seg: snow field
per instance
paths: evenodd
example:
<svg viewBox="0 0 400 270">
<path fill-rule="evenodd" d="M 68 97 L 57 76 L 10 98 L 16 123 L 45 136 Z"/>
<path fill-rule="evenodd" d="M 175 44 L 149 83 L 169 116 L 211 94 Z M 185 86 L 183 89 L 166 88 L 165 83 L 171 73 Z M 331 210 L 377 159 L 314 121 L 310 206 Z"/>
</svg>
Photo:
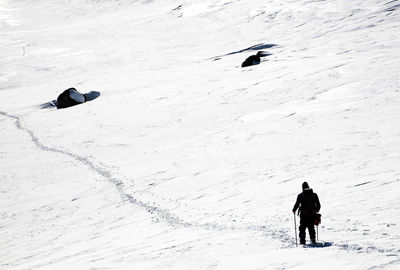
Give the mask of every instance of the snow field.
<svg viewBox="0 0 400 270">
<path fill-rule="evenodd" d="M 147 1 L 42 1 L 3 1 L 0 6 L 2 71 L 0 75 L 1 167 L 2 194 L 1 203 L 1 269 L 108 268 L 121 269 L 313 269 L 328 265 L 330 269 L 397 269 L 399 261 L 399 199 L 397 192 L 399 181 L 399 108 L 399 19 L 396 2 L 366 1 L 207 1 L 166 1 L 162 3 Z M 323 216 L 319 239 L 332 243 L 330 247 L 315 249 L 294 248 L 293 218 L 290 211 L 305 179 L 320 196 Z M 94 101 L 64 110 L 41 110 L 39 105 L 57 97 L 60 92 L 72 85 L 82 92 L 100 91 L 102 95 Z M 243 69 L 239 68 L 242 61 L 256 50 L 236 53 L 255 44 L 274 44 L 264 51 L 272 53 L 260 65 Z"/>
</svg>

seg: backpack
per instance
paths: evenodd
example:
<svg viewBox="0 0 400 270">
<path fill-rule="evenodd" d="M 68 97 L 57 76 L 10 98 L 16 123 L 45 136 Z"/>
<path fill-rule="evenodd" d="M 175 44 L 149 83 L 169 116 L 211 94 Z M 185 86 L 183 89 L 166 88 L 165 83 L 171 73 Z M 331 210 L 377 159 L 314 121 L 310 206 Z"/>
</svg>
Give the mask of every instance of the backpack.
<svg viewBox="0 0 400 270">
<path fill-rule="evenodd" d="M 315 214 L 314 217 L 314 225 L 317 226 L 321 223 L 321 214 Z"/>
<path fill-rule="evenodd" d="M 314 194 L 312 190 L 310 190 L 306 192 L 303 192 L 303 197 L 301 203 L 301 213 L 305 215 L 311 215 L 315 214 L 316 210 L 316 202 Z"/>
</svg>

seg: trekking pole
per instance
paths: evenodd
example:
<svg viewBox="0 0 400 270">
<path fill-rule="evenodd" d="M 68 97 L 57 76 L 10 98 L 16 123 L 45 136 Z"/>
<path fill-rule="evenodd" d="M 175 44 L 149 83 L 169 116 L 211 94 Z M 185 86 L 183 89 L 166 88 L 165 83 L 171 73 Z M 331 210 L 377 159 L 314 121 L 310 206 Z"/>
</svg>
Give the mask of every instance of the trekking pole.
<svg viewBox="0 0 400 270">
<path fill-rule="evenodd" d="M 296 215 L 294 211 L 294 220 L 295 232 L 296 246 L 297 247 L 298 246 L 297 241 L 297 234 L 296 219 Z"/>
<path fill-rule="evenodd" d="M 319 240 L 318 237 L 318 227 L 320 226 L 316 226 L 317 228 L 317 242 Z"/>
</svg>

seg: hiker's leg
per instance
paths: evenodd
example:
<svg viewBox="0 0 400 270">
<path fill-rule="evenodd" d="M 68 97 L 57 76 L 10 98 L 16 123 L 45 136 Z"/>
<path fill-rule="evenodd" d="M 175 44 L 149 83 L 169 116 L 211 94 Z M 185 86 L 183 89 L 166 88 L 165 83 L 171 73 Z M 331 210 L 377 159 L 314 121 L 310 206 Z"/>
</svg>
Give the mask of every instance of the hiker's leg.
<svg viewBox="0 0 400 270">
<path fill-rule="evenodd" d="M 305 218 L 301 216 L 300 218 L 299 235 L 300 240 L 300 244 L 305 244 L 305 238 L 306 234 L 305 229 L 306 231 L 307 226 Z"/>
<path fill-rule="evenodd" d="M 312 244 L 313 243 L 317 242 L 314 240 L 316 239 L 315 237 L 315 233 L 314 222 L 313 217 L 310 217 L 307 221 L 307 226 L 309 233 Z"/>
</svg>

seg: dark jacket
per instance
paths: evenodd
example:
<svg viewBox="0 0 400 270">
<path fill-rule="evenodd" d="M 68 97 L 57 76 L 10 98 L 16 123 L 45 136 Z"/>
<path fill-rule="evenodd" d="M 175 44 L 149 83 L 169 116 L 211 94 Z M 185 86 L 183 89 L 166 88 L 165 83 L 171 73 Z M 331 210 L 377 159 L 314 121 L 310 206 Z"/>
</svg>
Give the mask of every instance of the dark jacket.
<svg viewBox="0 0 400 270">
<path fill-rule="evenodd" d="M 295 212 L 299 207 L 300 215 L 308 216 L 311 215 L 318 213 L 321 207 L 318 196 L 316 193 L 314 193 L 312 189 L 308 188 L 298 195 L 296 202 L 293 208 L 293 212 Z"/>
</svg>

